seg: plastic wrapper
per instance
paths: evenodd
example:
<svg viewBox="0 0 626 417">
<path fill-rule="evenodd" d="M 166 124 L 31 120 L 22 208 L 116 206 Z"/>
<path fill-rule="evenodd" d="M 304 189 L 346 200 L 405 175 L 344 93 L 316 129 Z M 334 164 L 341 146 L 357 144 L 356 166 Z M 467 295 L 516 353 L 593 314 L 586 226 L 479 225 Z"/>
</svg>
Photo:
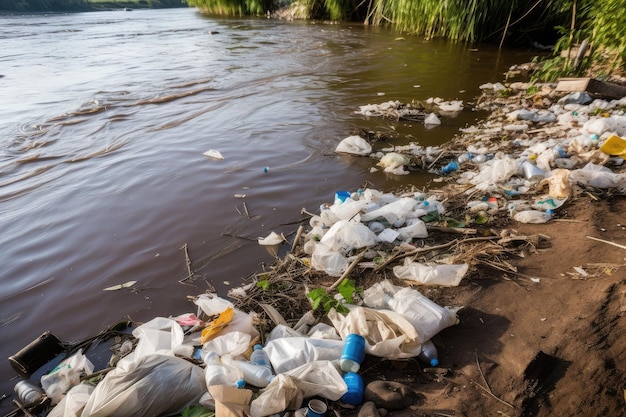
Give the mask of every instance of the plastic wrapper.
<svg viewBox="0 0 626 417">
<path fill-rule="evenodd" d="M 615 188 L 622 192 L 626 192 L 626 174 L 620 174 L 614 173 L 608 168 L 602 166 L 589 163 L 584 168 L 570 171 L 569 178 L 569 183 L 577 183 L 577 182 L 595 187 L 606 189 L 611 188 Z"/>
<path fill-rule="evenodd" d="M 468 271 L 469 265 L 465 264 L 453 265 L 440 264 L 434 265 L 425 264 L 416 262 L 412 262 L 409 258 L 405 258 L 404 266 L 395 266 L 392 271 L 397 278 L 414 281 L 425 285 L 454 286 L 458 286 L 462 279 Z"/>
<path fill-rule="evenodd" d="M 304 398 L 302 392 L 298 387 L 295 379 L 287 375 L 279 374 L 272 380 L 268 386 L 261 391 L 261 395 L 252 401 L 250 407 L 250 413 L 251 417 L 261 417 L 270 416 L 288 410 L 295 410 L 301 407 Z"/>
<path fill-rule="evenodd" d="M 326 360 L 320 361 L 313 361 L 286 372 L 284 374 L 290 376 L 296 380 L 296 384 L 302 393 L 304 398 L 309 398 L 317 396 L 325 398 L 334 401 L 339 400 L 347 391 L 347 387 L 337 367 L 330 361 Z"/>
<path fill-rule="evenodd" d="M 375 220 L 381 218 L 385 219 L 390 224 L 404 223 L 406 216 L 414 210 L 418 203 L 414 198 L 404 197 L 384 205 L 377 209 L 366 213 L 361 216 L 361 220 L 365 222 Z"/>
<path fill-rule="evenodd" d="M 366 156 L 372 152 L 372 148 L 370 144 L 364 139 L 359 136 L 349 136 L 341 141 L 336 148 L 334 152 L 341 153 L 345 153 L 357 155 Z"/>
<path fill-rule="evenodd" d="M 168 352 L 172 351 L 183 343 L 184 336 L 184 332 L 181 326 L 173 319 L 161 317 L 157 317 L 137 327 L 132 333 L 139 341 L 133 353 L 135 358 L 144 356 L 163 351 Z"/>
<path fill-rule="evenodd" d="M 242 356 L 248 350 L 251 343 L 251 338 L 250 334 L 236 331 L 230 332 L 216 338 L 204 344 L 202 348 L 203 357 L 210 352 L 215 352 L 220 356 L 228 354 L 234 357 Z"/>
<path fill-rule="evenodd" d="M 332 308 L 327 316 L 344 340 L 351 333 L 359 334 L 365 338 L 365 353 L 389 359 L 409 358 L 417 356 L 421 350 L 417 332 L 413 325 L 402 315 L 390 310 L 378 310 L 370 308 L 352 306 L 350 311 L 345 317 Z"/>
<path fill-rule="evenodd" d="M 47 417 L 79 417 L 95 388 L 94 385 L 82 383 L 71 388 L 62 399 L 47 415 Z"/>
<path fill-rule="evenodd" d="M 276 374 L 280 374 L 296 368 L 311 361 L 328 360 L 339 360 L 343 347 L 343 340 L 317 339 L 305 337 L 286 337 L 269 341 L 264 348 L 269 357 Z"/>
<path fill-rule="evenodd" d="M 96 387 L 89 399 L 81 415 L 83 417 L 149 417 L 166 416 L 178 413 L 187 406 L 199 403 L 201 396 L 208 390 L 205 383 L 203 369 L 183 359 L 173 356 L 157 354 L 152 354 L 133 360 L 122 360 L 115 369 L 108 373 Z"/>
<path fill-rule="evenodd" d="M 326 272 L 329 276 L 338 277 L 347 269 L 349 263 L 347 258 L 337 251 L 330 248 L 326 245 L 322 243 L 318 243 L 315 247 L 311 256 L 311 265 L 314 269 Z"/>
<path fill-rule="evenodd" d="M 41 377 L 41 384 L 46 394 L 51 400 L 53 404 L 58 404 L 68 390 L 74 386 L 79 384 L 81 375 L 91 374 L 95 367 L 83 353 L 81 348 L 77 353 L 65 359 L 60 363 L 49 373 Z"/>
</svg>

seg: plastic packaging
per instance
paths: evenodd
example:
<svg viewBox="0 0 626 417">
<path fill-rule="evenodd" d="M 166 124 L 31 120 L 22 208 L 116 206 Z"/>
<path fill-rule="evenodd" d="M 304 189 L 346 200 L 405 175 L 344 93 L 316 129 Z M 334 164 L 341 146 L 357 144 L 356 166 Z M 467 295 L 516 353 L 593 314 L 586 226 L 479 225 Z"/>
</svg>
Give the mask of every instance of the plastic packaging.
<svg viewBox="0 0 626 417">
<path fill-rule="evenodd" d="M 354 372 L 347 372 L 343 378 L 346 384 L 348 390 L 341 398 L 341 402 L 351 405 L 357 406 L 363 403 L 364 395 L 364 383 L 362 377 L 358 374 Z"/>
<path fill-rule="evenodd" d="M 47 395 L 51 400 L 53 404 L 58 404 L 61 400 L 66 392 L 72 387 L 79 384 L 81 375 L 86 374 L 90 374 L 94 371 L 94 366 L 88 358 L 82 352 L 82 349 L 60 363 L 49 373 L 41 377 L 41 384 Z"/>
<path fill-rule="evenodd" d="M 344 341 L 344 345 L 340 359 L 340 368 L 345 372 L 358 372 L 360 368 L 360 365 L 364 358 L 365 352 L 364 353 L 365 339 L 361 335 L 352 333 L 348 335 Z"/>
<path fill-rule="evenodd" d="M 358 155 L 365 156 L 369 155 L 372 151 L 371 145 L 364 139 L 359 136 L 351 136 L 342 140 L 338 145 L 335 150 L 335 152 L 340 153 L 345 153 Z"/>
<path fill-rule="evenodd" d="M 437 348 L 430 339 L 422 344 L 422 349 L 418 357 L 418 358 L 436 368 L 439 364 Z"/>
<path fill-rule="evenodd" d="M 394 267 L 393 272 L 396 277 L 414 281 L 426 285 L 458 286 L 460 282 L 467 272 L 469 268 L 469 264 L 445 265 L 432 265 L 415 262 L 412 262 L 410 258 L 405 258 L 404 265 Z"/>
<path fill-rule="evenodd" d="M 543 211 L 539 210 L 525 210 L 517 213 L 513 213 L 513 219 L 522 223 L 528 223 L 535 224 L 546 223 L 551 219 L 553 214 L 552 210 Z"/>
<path fill-rule="evenodd" d="M 338 400 L 346 393 L 348 389 L 344 380 L 335 363 L 327 360 L 313 361 L 281 374 L 293 378 L 299 390 L 304 398 L 321 397 L 334 401 Z"/>
<path fill-rule="evenodd" d="M 344 342 L 341 340 L 314 339 L 305 337 L 286 337 L 269 341 L 264 349 L 269 357 L 276 374 L 280 374 L 300 366 L 309 362 L 321 360 L 340 360 Z"/>
<path fill-rule="evenodd" d="M 207 389 L 201 368 L 186 360 L 178 357 L 160 354 L 152 354 L 133 360 L 122 359 L 115 368 L 104 377 L 95 388 L 84 407 L 82 416 L 99 417 L 113 416 L 122 417 L 147 417 L 177 415 L 186 407 L 198 402 Z"/>
</svg>

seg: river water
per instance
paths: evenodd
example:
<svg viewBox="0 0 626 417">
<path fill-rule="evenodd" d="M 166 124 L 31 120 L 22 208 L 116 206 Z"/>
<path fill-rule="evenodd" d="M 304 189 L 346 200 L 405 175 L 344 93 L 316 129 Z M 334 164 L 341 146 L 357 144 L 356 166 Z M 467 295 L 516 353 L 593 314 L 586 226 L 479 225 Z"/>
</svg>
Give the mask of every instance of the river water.
<svg viewBox="0 0 626 417">
<path fill-rule="evenodd" d="M 402 178 L 369 171 L 376 161 L 366 158 L 338 156 L 333 149 L 357 127 L 397 133 L 396 145 L 414 141 L 424 145 L 440 145 L 478 117 L 469 107 L 457 117 L 430 131 L 420 125 L 365 118 L 355 113 L 359 106 L 393 100 L 406 102 L 436 97 L 473 101 L 482 83 L 499 81 L 509 65 L 526 61 L 533 54 L 523 51 L 499 51 L 486 45 L 477 48 L 425 40 L 359 24 L 293 23 L 263 19 L 209 18 L 192 9 L 166 9 L 0 17 L 0 376 L 0 392 L 9 394 L 18 378 L 5 359 L 47 330 L 68 343 L 88 338 L 127 316 L 138 321 L 196 310 L 186 298 L 213 287 L 222 295 L 273 258 L 253 240 L 274 231 L 289 234 L 296 230 L 302 208 L 315 212 L 323 202 L 332 203 L 336 189 L 354 190 L 368 181 L 371 187 L 388 190 L 403 184 L 427 185 L 433 176 L 416 172 Z M 133 290 L 103 291 L 106 287 L 137 280 Z M 219 150 L 225 159 L 217 162 L 202 155 L 209 149 Z M 189 281 L 184 245 L 196 276 Z"/>
</svg>

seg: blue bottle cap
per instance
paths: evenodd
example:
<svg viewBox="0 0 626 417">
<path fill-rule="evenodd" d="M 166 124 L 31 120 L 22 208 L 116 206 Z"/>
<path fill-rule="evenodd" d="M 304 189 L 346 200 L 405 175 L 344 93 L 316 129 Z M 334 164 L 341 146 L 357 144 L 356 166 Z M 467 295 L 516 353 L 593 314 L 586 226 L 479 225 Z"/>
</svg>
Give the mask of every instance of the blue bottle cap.
<svg viewBox="0 0 626 417">
<path fill-rule="evenodd" d="M 434 358 L 430 360 L 430 365 L 433 367 L 438 367 L 439 365 L 439 363 L 438 359 Z"/>
</svg>

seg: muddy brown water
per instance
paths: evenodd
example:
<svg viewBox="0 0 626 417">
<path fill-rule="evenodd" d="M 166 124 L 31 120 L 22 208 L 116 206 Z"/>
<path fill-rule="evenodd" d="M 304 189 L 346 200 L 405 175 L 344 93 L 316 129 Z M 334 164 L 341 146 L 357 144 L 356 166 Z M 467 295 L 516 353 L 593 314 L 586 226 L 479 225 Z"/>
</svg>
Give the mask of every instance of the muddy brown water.
<svg viewBox="0 0 626 417">
<path fill-rule="evenodd" d="M 504 70 L 535 55 L 532 51 L 501 51 L 491 46 L 471 47 L 421 39 L 363 25 L 204 17 L 192 8 L 61 14 L 0 16 L 0 338 L 0 393 L 10 394 L 18 378 L 6 359 L 47 330 L 68 343 L 83 340 L 125 317 L 140 321 L 196 310 L 186 297 L 204 292 L 209 284 L 223 295 L 273 258 L 253 240 L 273 232 L 295 232 L 302 208 L 315 212 L 322 203 L 332 203 L 336 190 L 354 190 L 367 182 L 373 187 L 387 190 L 408 183 L 423 187 L 435 176 L 417 172 L 401 177 L 369 172 L 376 160 L 336 155 L 333 149 L 356 127 L 397 133 L 396 145 L 414 141 L 424 145 L 440 145 L 478 117 L 470 108 L 432 130 L 420 124 L 368 119 L 355 113 L 359 106 L 393 100 L 406 102 L 434 97 L 472 101 L 481 83 L 501 81 Z M 133 290 L 103 291 L 106 287 L 137 280 Z M 196 278 L 180 283 L 187 275 L 185 243 Z M 219 150 L 225 159 L 217 162 L 202 155 L 209 149 Z"/>
</svg>

